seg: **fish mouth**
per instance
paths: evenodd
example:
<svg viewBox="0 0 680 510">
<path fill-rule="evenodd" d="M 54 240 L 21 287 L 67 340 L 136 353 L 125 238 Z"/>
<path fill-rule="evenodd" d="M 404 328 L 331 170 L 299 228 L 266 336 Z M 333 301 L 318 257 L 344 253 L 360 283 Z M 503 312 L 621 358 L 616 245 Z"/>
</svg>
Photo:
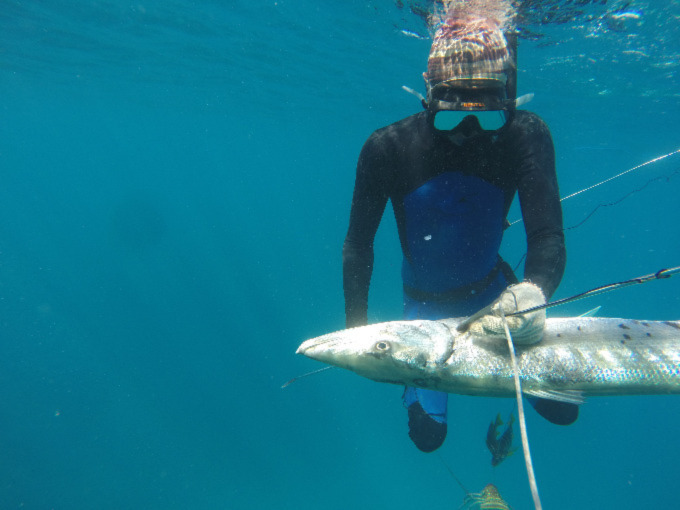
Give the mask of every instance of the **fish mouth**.
<svg viewBox="0 0 680 510">
<path fill-rule="evenodd" d="M 335 347 L 342 342 L 339 338 L 329 335 L 325 335 L 323 336 L 307 340 L 300 345 L 296 350 L 296 354 L 301 354 L 316 360 L 328 362 L 328 357 L 332 355 Z"/>
<path fill-rule="evenodd" d="M 308 357 L 313 358 L 313 351 L 320 347 L 323 347 L 325 351 L 333 342 L 333 340 L 329 338 L 321 337 L 319 338 L 313 338 L 309 340 L 302 342 L 295 352 L 295 354 L 303 354 Z"/>
<path fill-rule="evenodd" d="M 299 354 L 306 355 L 306 353 L 309 349 L 313 349 L 318 344 L 315 339 L 305 340 L 297 349 L 295 354 Z"/>
</svg>

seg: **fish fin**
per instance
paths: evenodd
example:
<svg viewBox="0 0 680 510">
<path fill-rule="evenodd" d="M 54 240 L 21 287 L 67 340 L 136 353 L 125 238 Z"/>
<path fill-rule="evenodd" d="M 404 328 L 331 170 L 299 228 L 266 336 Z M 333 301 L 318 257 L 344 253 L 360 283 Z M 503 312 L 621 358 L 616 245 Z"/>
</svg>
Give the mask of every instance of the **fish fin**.
<svg viewBox="0 0 680 510">
<path fill-rule="evenodd" d="M 573 390 L 523 390 L 523 393 L 527 396 L 551 400 L 579 405 L 583 404 L 585 400 L 581 391 Z"/>
<path fill-rule="evenodd" d="M 491 444 L 495 443 L 499 435 L 498 426 L 496 422 L 491 422 L 488 428 L 487 433 L 487 439 L 486 439 L 489 449 L 491 449 Z"/>
<path fill-rule="evenodd" d="M 601 307 L 602 306 L 598 306 L 578 316 L 581 317 L 594 317 L 599 311 Z"/>
<path fill-rule="evenodd" d="M 503 424 L 500 413 L 499 413 L 495 419 L 495 420 L 490 423 L 489 428 L 489 433 L 490 435 L 492 431 L 495 432 L 495 435 L 498 435 L 498 428 Z"/>
</svg>

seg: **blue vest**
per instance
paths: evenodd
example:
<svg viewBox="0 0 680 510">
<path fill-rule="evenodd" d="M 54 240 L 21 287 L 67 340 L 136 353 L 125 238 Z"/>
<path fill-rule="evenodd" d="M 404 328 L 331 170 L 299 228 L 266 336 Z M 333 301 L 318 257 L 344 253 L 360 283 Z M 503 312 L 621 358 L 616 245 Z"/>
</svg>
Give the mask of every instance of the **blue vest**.
<svg viewBox="0 0 680 510">
<path fill-rule="evenodd" d="M 427 293 L 444 293 L 482 280 L 492 271 L 498 260 L 498 253 L 502 240 L 504 221 L 504 197 L 501 189 L 477 177 L 455 172 L 447 172 L 434 177 L 404 197 L 404 202 L 407 252 L 402 263 L 402 278 L 405 286 Z M 437 319 L 471 314 L 493 301 L 508 283 L 500 272 L 498 276 L 483 292 L 471 295 L 464 299 L 450 302 L 439 300 L 413 299 L 405 295 L 405 318 Z"/>
</svg>

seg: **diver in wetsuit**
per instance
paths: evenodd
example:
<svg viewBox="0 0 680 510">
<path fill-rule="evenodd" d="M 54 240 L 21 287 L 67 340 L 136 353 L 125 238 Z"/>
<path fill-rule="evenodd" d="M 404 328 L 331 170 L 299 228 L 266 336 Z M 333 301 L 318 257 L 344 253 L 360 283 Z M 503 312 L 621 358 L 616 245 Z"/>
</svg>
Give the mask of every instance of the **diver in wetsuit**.
<svg viewBox="0 0 680 510">
<path fill-rule="evenodd" d="M 425 75 L 427 98 L 422 98 L 425 110 L 372 133 L 359 156 L 348 231 L 343 248 L 343 279 L 347 328 L 367 324 L 368 291 L 373 265 L 373 241 L 388 200 L 392 202 L 403 255 L 404 319 L 435 319 L 468 316 L 490 305 L 489 314 L 480 320 L 477 328 L 504 338 L 497 319 L 499 305 L 507 313 L 545 302 L 555 292 L 564 272 L 566 257 L 553 144 L 548 127 L 536 114 L 516 109 L 515 45 L 493 21 L 450 16 L 436 32 Z M 447 393 L 406 387 L 403 398 L 409 416 L 409 436 L 421 451 L 434 451 L 444 442 L 447 426 Z M 511 269 L 498 255 L 510 205 L 518 193 L 527 237 L 527 253 L 523 283 L 518 283 Z M 534 343 L 542 338 L 545 310 L 526 316 L 513 317 L 510 326 L 515 343 Z M 553 423 L 570 424 L 578 417 L 578 405 L 541 399 L 529 399 L 536 410 Z"/>
</svg>

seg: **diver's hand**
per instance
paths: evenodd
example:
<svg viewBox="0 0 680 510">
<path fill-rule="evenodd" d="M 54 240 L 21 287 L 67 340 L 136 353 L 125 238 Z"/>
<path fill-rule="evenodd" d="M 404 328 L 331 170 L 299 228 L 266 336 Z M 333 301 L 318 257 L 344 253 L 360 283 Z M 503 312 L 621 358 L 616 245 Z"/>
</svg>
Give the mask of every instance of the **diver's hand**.
<svg viewBox="0 0 680 510">
<path fill-rule="evenodd" d="M 476 334 L 488 336 L 505 336 L 502 315 L 506 315 L 508 326 L 514 343 L 518 345 L 530 345 L 538 342 L 542 339 L 546 316 L 545 309 L 520 315 L 507 317 L 508 314 L 545 304 L 545 296 L 539 287 L 529 282 L 523 282 L 508 287 L 489 308 L 489 313 L 479 318 L 470 325 L 470 331 Z"/>
</svg>

